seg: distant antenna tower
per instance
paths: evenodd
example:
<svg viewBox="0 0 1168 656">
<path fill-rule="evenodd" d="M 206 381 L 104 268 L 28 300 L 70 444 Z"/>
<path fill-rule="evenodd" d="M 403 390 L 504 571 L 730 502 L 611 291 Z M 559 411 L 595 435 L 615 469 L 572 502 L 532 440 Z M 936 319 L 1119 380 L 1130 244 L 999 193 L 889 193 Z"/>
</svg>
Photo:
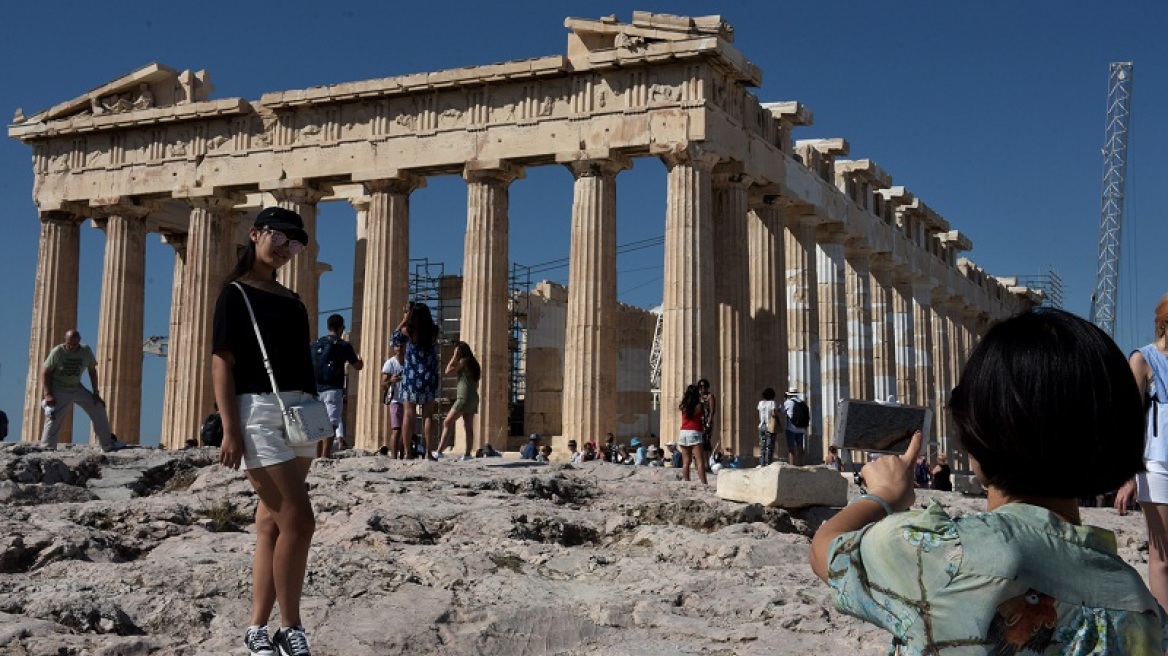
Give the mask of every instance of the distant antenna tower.
<svg viewBox="0 0 1168 656">
<path fill-rule="evenodd" d="M 1124 202 L 1133 76 L 1133 62 L 1114 62 L 1110 64 L 1105 143 L 1103 150 L 1103 173 L 1101 218 L 1096 280 L 1090 319 L 1110 336 L 1115 335 L 1118 294 L 1121 236 Z"/>
</svg>

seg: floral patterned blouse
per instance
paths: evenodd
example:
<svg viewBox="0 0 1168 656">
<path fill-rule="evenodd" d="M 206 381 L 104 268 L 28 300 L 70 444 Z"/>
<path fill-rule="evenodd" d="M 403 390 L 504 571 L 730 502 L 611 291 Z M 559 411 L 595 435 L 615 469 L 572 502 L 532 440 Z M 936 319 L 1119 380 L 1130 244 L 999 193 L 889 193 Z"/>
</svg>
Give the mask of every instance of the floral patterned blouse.
<svg viewBox="0 0 1168 656">
<path fill-rule="evenodd" d="M 1168 650 L 1168 620 L 1137 572 L 1116 555 L 1115 534 L 1097 527 L 1072 525 L 1045 508 L 1021 503 L 1009 503 L 993 511 L 952 518 L 935 499 L 926 510 L 898 514 L 836 538 L 829 547 L 829 580 L 838 610 L 880 626 L 893 634 L 892 655 L 1057 655 L 1061 656 L 1163 654 Z"/>
</svg>

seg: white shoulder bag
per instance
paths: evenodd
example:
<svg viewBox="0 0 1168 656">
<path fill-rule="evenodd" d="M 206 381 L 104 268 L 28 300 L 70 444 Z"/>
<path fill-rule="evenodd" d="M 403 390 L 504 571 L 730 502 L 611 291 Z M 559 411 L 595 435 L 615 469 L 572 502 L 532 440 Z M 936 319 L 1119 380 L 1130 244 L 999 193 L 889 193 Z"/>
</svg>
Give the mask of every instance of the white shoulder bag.
<svg viewBox="0 0 1168 656">
<path fill-rule="evenodd" d="M 328 416 L 327 410 L 323 402 L 315 397 L 296 404 L 286 405 L 280 395 L 269 357 L 252 307 L 243 286 L 238 282 L 233 282 L 243 296 L 262 355 L 265 368 L 269 377 L 272 389 L 281 408 L 285 429 L 285 441 L 290 445 L 298 445 L 314 442 L 333 436 L 336 432 Z"/>
</svg>

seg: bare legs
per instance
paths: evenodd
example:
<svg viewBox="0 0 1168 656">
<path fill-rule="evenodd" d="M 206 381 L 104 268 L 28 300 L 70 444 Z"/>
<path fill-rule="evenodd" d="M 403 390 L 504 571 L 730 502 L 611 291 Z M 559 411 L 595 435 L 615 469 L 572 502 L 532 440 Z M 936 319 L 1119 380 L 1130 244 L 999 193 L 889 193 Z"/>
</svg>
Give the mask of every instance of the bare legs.
<svg viewBox="0 0 1168 656">
<path fill-rule="evenodd" d="M 402 435 L 407 444 L 412 443 L 413 432 L 416 421 L 416 404 L 406 401 L 404 405 L 402 428 Z M 422 404 L 423 428 L 422 442 L 423 446 L 429 446 L 434 435 L 433 417 L 435 402 L 431 401 Z"/>
<path fill-rule="evenodd" d="M 1141 508 L 1145 516 L 1148 531 L 1149 549 L 1149 587 L 1153 595 L 1162 607 L 1168 608 L 1168 505 L 1144 502 L 1140 502 Z"/>
<path fill-rule="evenodd" d="M 256 545 L 253 560 L 253 605 L 251 619 L 252 625 L 267 625 L 275 602 L 279 602 L 282 627 L 301 625 L 300 604 L 311 541 L 315 528 L 314 515 L 304 482 L 312 462 L 310 458 L 296 458 L 291 461 L 268 467 L 247 471 L 247 475 L 260 498 L 256 513 Z"/>
<path fill-rule="evenodd" d="M 691 462 L 696 461 L 696 467 L 699 480 L 703 485 L 707 485 L 705 456 L 703 447 L 700 443 L 696 445 L 684 445 L 680 447 L 682 451 L 683 459 L 682 476 L 683 480 L 690 481 L 690 470 Z"/>
<path fill-rule="evenodd" d="M 472 453 L 472 446 L 474 442 L 473 419 L 475 413 L 465 413 L 460 410 L 451 410 L 446 416 L 443 422 L 441 434 L 436 452 L 440 454 L 449 446 L 453 449 L 455 428 L 459 418 L 463 418 L 465 436 L 466 436 L 464 455 L 469 458 Z"/>
</svg>

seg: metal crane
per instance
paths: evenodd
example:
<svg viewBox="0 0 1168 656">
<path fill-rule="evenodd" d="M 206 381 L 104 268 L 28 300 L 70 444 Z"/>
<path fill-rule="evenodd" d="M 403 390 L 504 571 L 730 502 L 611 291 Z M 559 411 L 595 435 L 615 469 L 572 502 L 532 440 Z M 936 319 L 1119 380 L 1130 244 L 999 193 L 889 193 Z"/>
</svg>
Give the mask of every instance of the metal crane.
<svg viewBox="0 0 1168 656">
<path fill-rule="evenodd" d="M 1133 62 L 1112 62 L 1110 66 L 1107 106 L 1106 133 L 1103 154 L 1104 163 L 1103 170 L 1102 201 L 1097 271 L 1090 315 L 1090 319 L 1110 336 L 1115 336 L 1122 226 L 1127 163 L 1128 137 L 1131 105 L 1133 74 Z"/>
</svg>

